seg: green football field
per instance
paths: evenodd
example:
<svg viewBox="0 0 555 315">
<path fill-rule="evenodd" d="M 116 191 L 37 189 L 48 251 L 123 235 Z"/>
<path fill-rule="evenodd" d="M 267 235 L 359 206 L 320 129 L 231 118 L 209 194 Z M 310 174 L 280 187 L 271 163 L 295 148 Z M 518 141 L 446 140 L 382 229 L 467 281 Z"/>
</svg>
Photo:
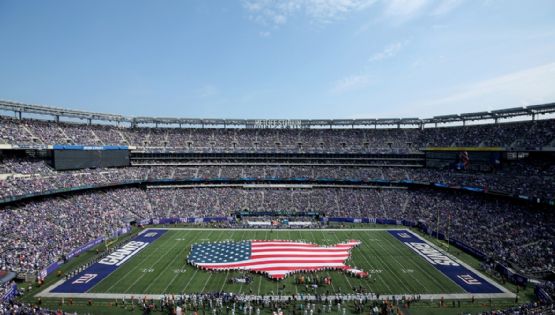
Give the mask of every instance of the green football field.
<svg viewBox="0 0 555 315">
<path fill-rule="evenodd" d="M 185 260 L 193 243 L 232 240 L 301 240 L 323 245 L 331 245 L 352 239 L 360 240 L 362 244 L 352 250 L 352 257 L 347 263 L 351 266 L 368 271 L 371 275 L 370 279 L 359 279 L 348 275 L 341 271 L 322 271 L 317 274 L 332 276 L 333 282 L 332 286 L 322 286 L 317 289 L 317 293 L 351 293 L 353 289 L 362 287 L 365 291 L 383 294 L 431 294 L 464 293 L 464 290 L 437 270 L 424 259 L 384 230 L 341 230 L 337 231 L 323 230 L 215 230 L 190 229 L 186 230 L 169 230 L 158 239 L 134 256 L 87 292 L 94 293 L 167 294 L 224 291 L 228 292 L 262 294 L 290 294 L 308 292 L 305 286 L 295 284 L 295 274 L 283 280 L 272 280 L 262 275 L 250 274 L 253 280 L 250 284 L 229 284 L 228 280 L 243 273 L 238 271 L 225 271 L 215 272 L 203 271 L 187 264 Z"/>
</svg>

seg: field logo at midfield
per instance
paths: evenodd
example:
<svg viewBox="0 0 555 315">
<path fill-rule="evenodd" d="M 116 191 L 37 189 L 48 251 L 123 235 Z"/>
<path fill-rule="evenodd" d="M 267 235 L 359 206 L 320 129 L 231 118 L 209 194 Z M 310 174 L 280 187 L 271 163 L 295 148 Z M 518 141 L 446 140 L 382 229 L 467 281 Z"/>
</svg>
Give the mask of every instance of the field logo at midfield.
<svg viewBox="0 0 555 315">
<path fill-rule="evenodd" d="M 84 270 L 80 272 L 52 290 L 55 293 L 84 293 L 105 278 L 120 266 L 126 262 L 143 249 L 161 236 L 167 230 L 148 230 L 143 233 L 138 235 L 131 240 L 114 251 L 99 261 L 93 264 Z"/>
<path fill-rule="evenodd" d="M 361 241 L 353 240 L 331 246 L 320 246 L 316 244 L 298 241 L 276 240 L 249 240 L 247 241 L 233 241 L 193 244 L 187 259 L 188 263 L 201 269 L 208 270 L 245 270 L 262 273 L 273 279 L 281 279 L 291 273 L 297 272 L 323 270 L 327 269 L 344 270 L 356 275 L 361 276 L 367 272 L 346 266 L 345 261 L 351 256 L 351 249 L 359 245 Z"/>
<path fill-rule="evenodd" d="M 500 289 L 480 276 L 477 272 L 475 272 L 470 268 L 450 257 L 441 250 L 430 244 L 418 236 L 407 230 L 390 230 L 389 233 L 411 249 L 442 273 L 469 293 L 503 293 Z"/>
</svg>

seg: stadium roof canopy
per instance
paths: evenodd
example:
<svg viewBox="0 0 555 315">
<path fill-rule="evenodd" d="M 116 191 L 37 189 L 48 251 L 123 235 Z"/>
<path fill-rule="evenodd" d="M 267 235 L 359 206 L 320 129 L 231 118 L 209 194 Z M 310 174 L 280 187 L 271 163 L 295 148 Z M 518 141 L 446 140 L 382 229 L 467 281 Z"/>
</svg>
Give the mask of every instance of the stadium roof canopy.
<svg viewBox="0 0 555 315">
<path fill-rule="evenodd" d="M 75 118 L 88 121 L 90 125 L 94 121 L 103 121 L 121 123 L 128 123 L 132 126 L 149 125 L 210 126 L 223 126 L 256 127 L 261 121 L 266 126 L 294 126 L 298 127 L 327 126 L 331 128 L 335 126 L 348 126 L 352 127 L 371 126 L 407 126 L 461 122 L 483 120 L 494 120 L 518 117 L 530 117 L 534 120 L 537 115 L 555 113 L 555 103 L 543 104 L 489 111 L 436 116 L 429 118 L 384 118 L 354 119 L 306 120 L 232 119 L 215 119 L 156 117 L 135 117 L 112 114 L 108 114 L 75 110 L 39 105 L 25 104 L 17 102 L 0 100 L 0 110 L 15 112 L 20 119 L 23 113 L 53 116 L 58 122 L 60 117 Z"/>
</svg>

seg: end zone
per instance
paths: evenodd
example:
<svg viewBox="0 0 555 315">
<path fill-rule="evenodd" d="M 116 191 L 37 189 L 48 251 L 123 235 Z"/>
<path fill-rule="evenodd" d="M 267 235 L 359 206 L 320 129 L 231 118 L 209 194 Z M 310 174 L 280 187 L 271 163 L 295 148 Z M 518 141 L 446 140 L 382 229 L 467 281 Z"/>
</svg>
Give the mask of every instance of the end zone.
<svg viewBox="0 0 555 315">
<path fill-rule="evenodd" d="M 50 292 L 55 293 L 85 293 L 98 283 L 104 279 L 132 257 L 157 239 L 167 231 L 163 229 L 150 229 L 144 231 L 125 244 L 120 247 L 116 250 L 72 277 L 66 280 L 62 280 L 37 295 L 42 296 L 41 294 Z"/>
<path fill-rule="evenodd" d="M 467 292 L 473 294 L 487 294 L 491 296 L 504 297 L 514 297 L 514 294 L 507 289 L 460 260 L 447 253 L 430 242 L 407 230 L 400 231 L 398 230 L 390 230 L 389 233 L 411 249 L 451 280 L 461 287 Z"/>
</svg>

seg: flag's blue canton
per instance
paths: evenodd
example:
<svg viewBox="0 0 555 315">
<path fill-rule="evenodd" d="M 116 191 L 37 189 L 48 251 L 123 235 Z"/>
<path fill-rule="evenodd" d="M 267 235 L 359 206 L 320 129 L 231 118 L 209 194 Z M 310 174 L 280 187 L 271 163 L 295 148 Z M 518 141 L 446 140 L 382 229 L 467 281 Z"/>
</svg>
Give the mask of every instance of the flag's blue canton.
<svg viewBox="0 0 555 315">
<path fill-rule="evenodd" d="M 251 241 L 242 241 L 240 242 L 226 242 L 214 243 L 194 244 L 188 258 L 191 263 L 225 263 L 236 262 L 250 259 L 251 249 Z"/>
</svg>

